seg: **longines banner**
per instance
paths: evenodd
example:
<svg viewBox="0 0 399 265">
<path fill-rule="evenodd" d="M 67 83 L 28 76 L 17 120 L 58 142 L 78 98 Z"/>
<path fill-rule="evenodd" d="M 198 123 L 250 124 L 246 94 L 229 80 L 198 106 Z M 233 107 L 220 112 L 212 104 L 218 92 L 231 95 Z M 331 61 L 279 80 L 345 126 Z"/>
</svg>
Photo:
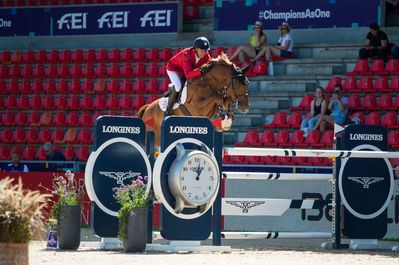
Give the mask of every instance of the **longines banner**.
<svg viewBox="0 0 399 265">
<path fill-rule="evenodd" d="M 62 6 L 62 7 L 3 8 L 0 9 L 0 36 L 39 36 L 66 35 L 107 34 L 157 33 L 178 32 L 179 11 L 178 2 L 158 3 L 146 3 L 115 5 Z"/>
<path fill-rule="evenodd" d="M 258 20 L 262 22 L 265 29 L 277 29 L 282 22 L 287 22 L 295 29 L 313 28 L 364 27 L 374 22 L 378 22 L 379 6 L 380 1 L 372 0 L 354 0 L 350 1 L 344 0 L 320 0 L 316 1 L 302 0 L 224 0 L 222 1 L 215 1 L 215 30 L 219 31 L 238 30 L 251 30 L 254 23 Z"/>
</svg>

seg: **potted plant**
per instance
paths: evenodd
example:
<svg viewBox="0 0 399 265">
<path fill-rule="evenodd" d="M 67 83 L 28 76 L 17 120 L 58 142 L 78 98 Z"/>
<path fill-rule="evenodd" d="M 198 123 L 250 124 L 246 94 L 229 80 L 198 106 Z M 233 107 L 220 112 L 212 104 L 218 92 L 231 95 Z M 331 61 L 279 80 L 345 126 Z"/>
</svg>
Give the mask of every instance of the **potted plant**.
<svg viewBox="0 0 399 265">
<path fill-rule="evenodd" d="M 0 264 L 5 264 L 9 265 L 14 264 L 22 265 L 29 264 L 29 259 L 28 244 L 31 239 L 41 239 L 44 231 L 44 226 L 42 210 L 46 205 L 48 195 L 42 194 L 38 191 L 24 190 L 20 177 L 17 185 L 12 185 L 13 179 L 6 177 L 0 181 Z"/>
<path fill-rule="evenodd" d="M 51 210 L 51 224 L 57 228 L 58 249 L 65 249 L 74 250 L 78 248 L 80 244 L 81 214 L 81 201 L 83 197 L 83 191 L 77 189 L 77 185 L 75 185 L 74 174 L 69 170 L 65 173 L 65 177 L 58 175 L 56 175 L 53 181 L 53 187 L 52 194 L 58 199 L 51 201 L 53 202 L 53 206 Z"/>
<path fill-rule="evenodd" d="M 141 252 L 145 251 L 147 239 L 147 230 L 148 208 L 148 202 L 150 198 L 145 190 L 147 186 L 143 181 L 147 181 L 147 177 L 139 176 L 136 180 L 132 181 L 132 185 L 125 185 L 123 184 L 119 187 L 114 188 L 114 196 L 121 207 L 118 213 L 119 226 L 118 237 L 123 243 L 125 252 Z"/>
</svg>

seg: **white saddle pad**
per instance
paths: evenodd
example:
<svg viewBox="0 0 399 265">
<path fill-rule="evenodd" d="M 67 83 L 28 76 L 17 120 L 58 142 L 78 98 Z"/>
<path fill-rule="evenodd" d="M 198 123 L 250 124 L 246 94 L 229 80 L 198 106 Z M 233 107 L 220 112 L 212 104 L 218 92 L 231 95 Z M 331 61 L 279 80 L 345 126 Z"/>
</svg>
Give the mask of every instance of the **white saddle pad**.
<svg viewBox="0 0 399 265">
<path fill-rule="evenodd" d="M 183 88 L 182 94 L 181 95 L 180 102 L 176 102 L 173 106 L 173 110 L 174 109 L 178 108 L 180 104 L 184 104 L 186 100 L 187 96 L 187 86 L 186 84 Z M 159 102 L 159 106 L 162 111 L 165 112 L 167 108 L 168 102 L 168 97 L 164 97 L 166 98 L 162 98 Z"/>
</svg>

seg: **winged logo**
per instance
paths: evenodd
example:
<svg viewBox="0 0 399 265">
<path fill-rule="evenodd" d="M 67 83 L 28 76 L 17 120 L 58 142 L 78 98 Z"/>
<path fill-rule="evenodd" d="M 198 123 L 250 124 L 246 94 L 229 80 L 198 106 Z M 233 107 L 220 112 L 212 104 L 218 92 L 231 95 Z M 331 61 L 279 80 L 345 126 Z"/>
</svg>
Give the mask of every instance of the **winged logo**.
<svg viewBox="0 0 399 265">
<path fill-rule="evenodd" d="M 265 201 L 226 201 L 226 203 L 230 204 L 237 207 L 241 208 L 243 213 L 248 213 L 248 211 L 250 208 L 258 206 L 262 204 L 265 204 Z"/>
<path fill-rule="evenodd" d="M 120 172 L 102 171 L 98 172 L 102 175 L 112 178 L 116 180 L 117 180 L 117 184 L 121 185 L 125 179 L 133 178 L 142 174 L 139 172 Z"/>
<path fill-rule="evenodd" d="M 371 183 L 372 184 L 381 181 L 385 178 L 382 177 L 349 177 L 347 178 L 358 183 L 362 184 L 364 189 L 368 189 Z"/>
<path fill-rule="evenodd" d="M 312 151 L 310 152 L 313 153 L 317 156 L 321 155 L 322 154 L 326 152 Z"/>
</svg>

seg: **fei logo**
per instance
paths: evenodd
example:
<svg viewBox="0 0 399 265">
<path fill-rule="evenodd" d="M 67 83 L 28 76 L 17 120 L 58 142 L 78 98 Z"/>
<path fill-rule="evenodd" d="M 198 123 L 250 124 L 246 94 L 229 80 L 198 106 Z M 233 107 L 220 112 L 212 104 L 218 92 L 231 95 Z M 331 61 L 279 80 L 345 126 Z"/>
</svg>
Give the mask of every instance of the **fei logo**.
<svg viewBox="0 0 399 265">
<path fill-rule="evenodd" d="M 171 14 L 173 10 L 152 10 L 147 12 L 144 16 L 140 18 L 141 22 L 141 27 L 146 27 L 148 22 L 151 27 L 159 27 L 170 26 L 171 24 Z"/>
<path fill-rule="evenodd" d="M 87 25 L 87 17 L 88 13 L 68 13 L 66 14 L 65 14 L 57 21 L 59 30 L 63 29 L 63 25 L 66 24 L 66 28 L 69 29 L 86 29 Z"/>
<path fill-rule="evenodd" d="M 128 26 L 128 15 L 131 11 L 118 11 L 116 12 L 108 12 L 103 14 L 100 19 L 98 19 L 99 28 L 104 28 L 104 23 L 107 28 L 127 28 Z"/>
</svg>

